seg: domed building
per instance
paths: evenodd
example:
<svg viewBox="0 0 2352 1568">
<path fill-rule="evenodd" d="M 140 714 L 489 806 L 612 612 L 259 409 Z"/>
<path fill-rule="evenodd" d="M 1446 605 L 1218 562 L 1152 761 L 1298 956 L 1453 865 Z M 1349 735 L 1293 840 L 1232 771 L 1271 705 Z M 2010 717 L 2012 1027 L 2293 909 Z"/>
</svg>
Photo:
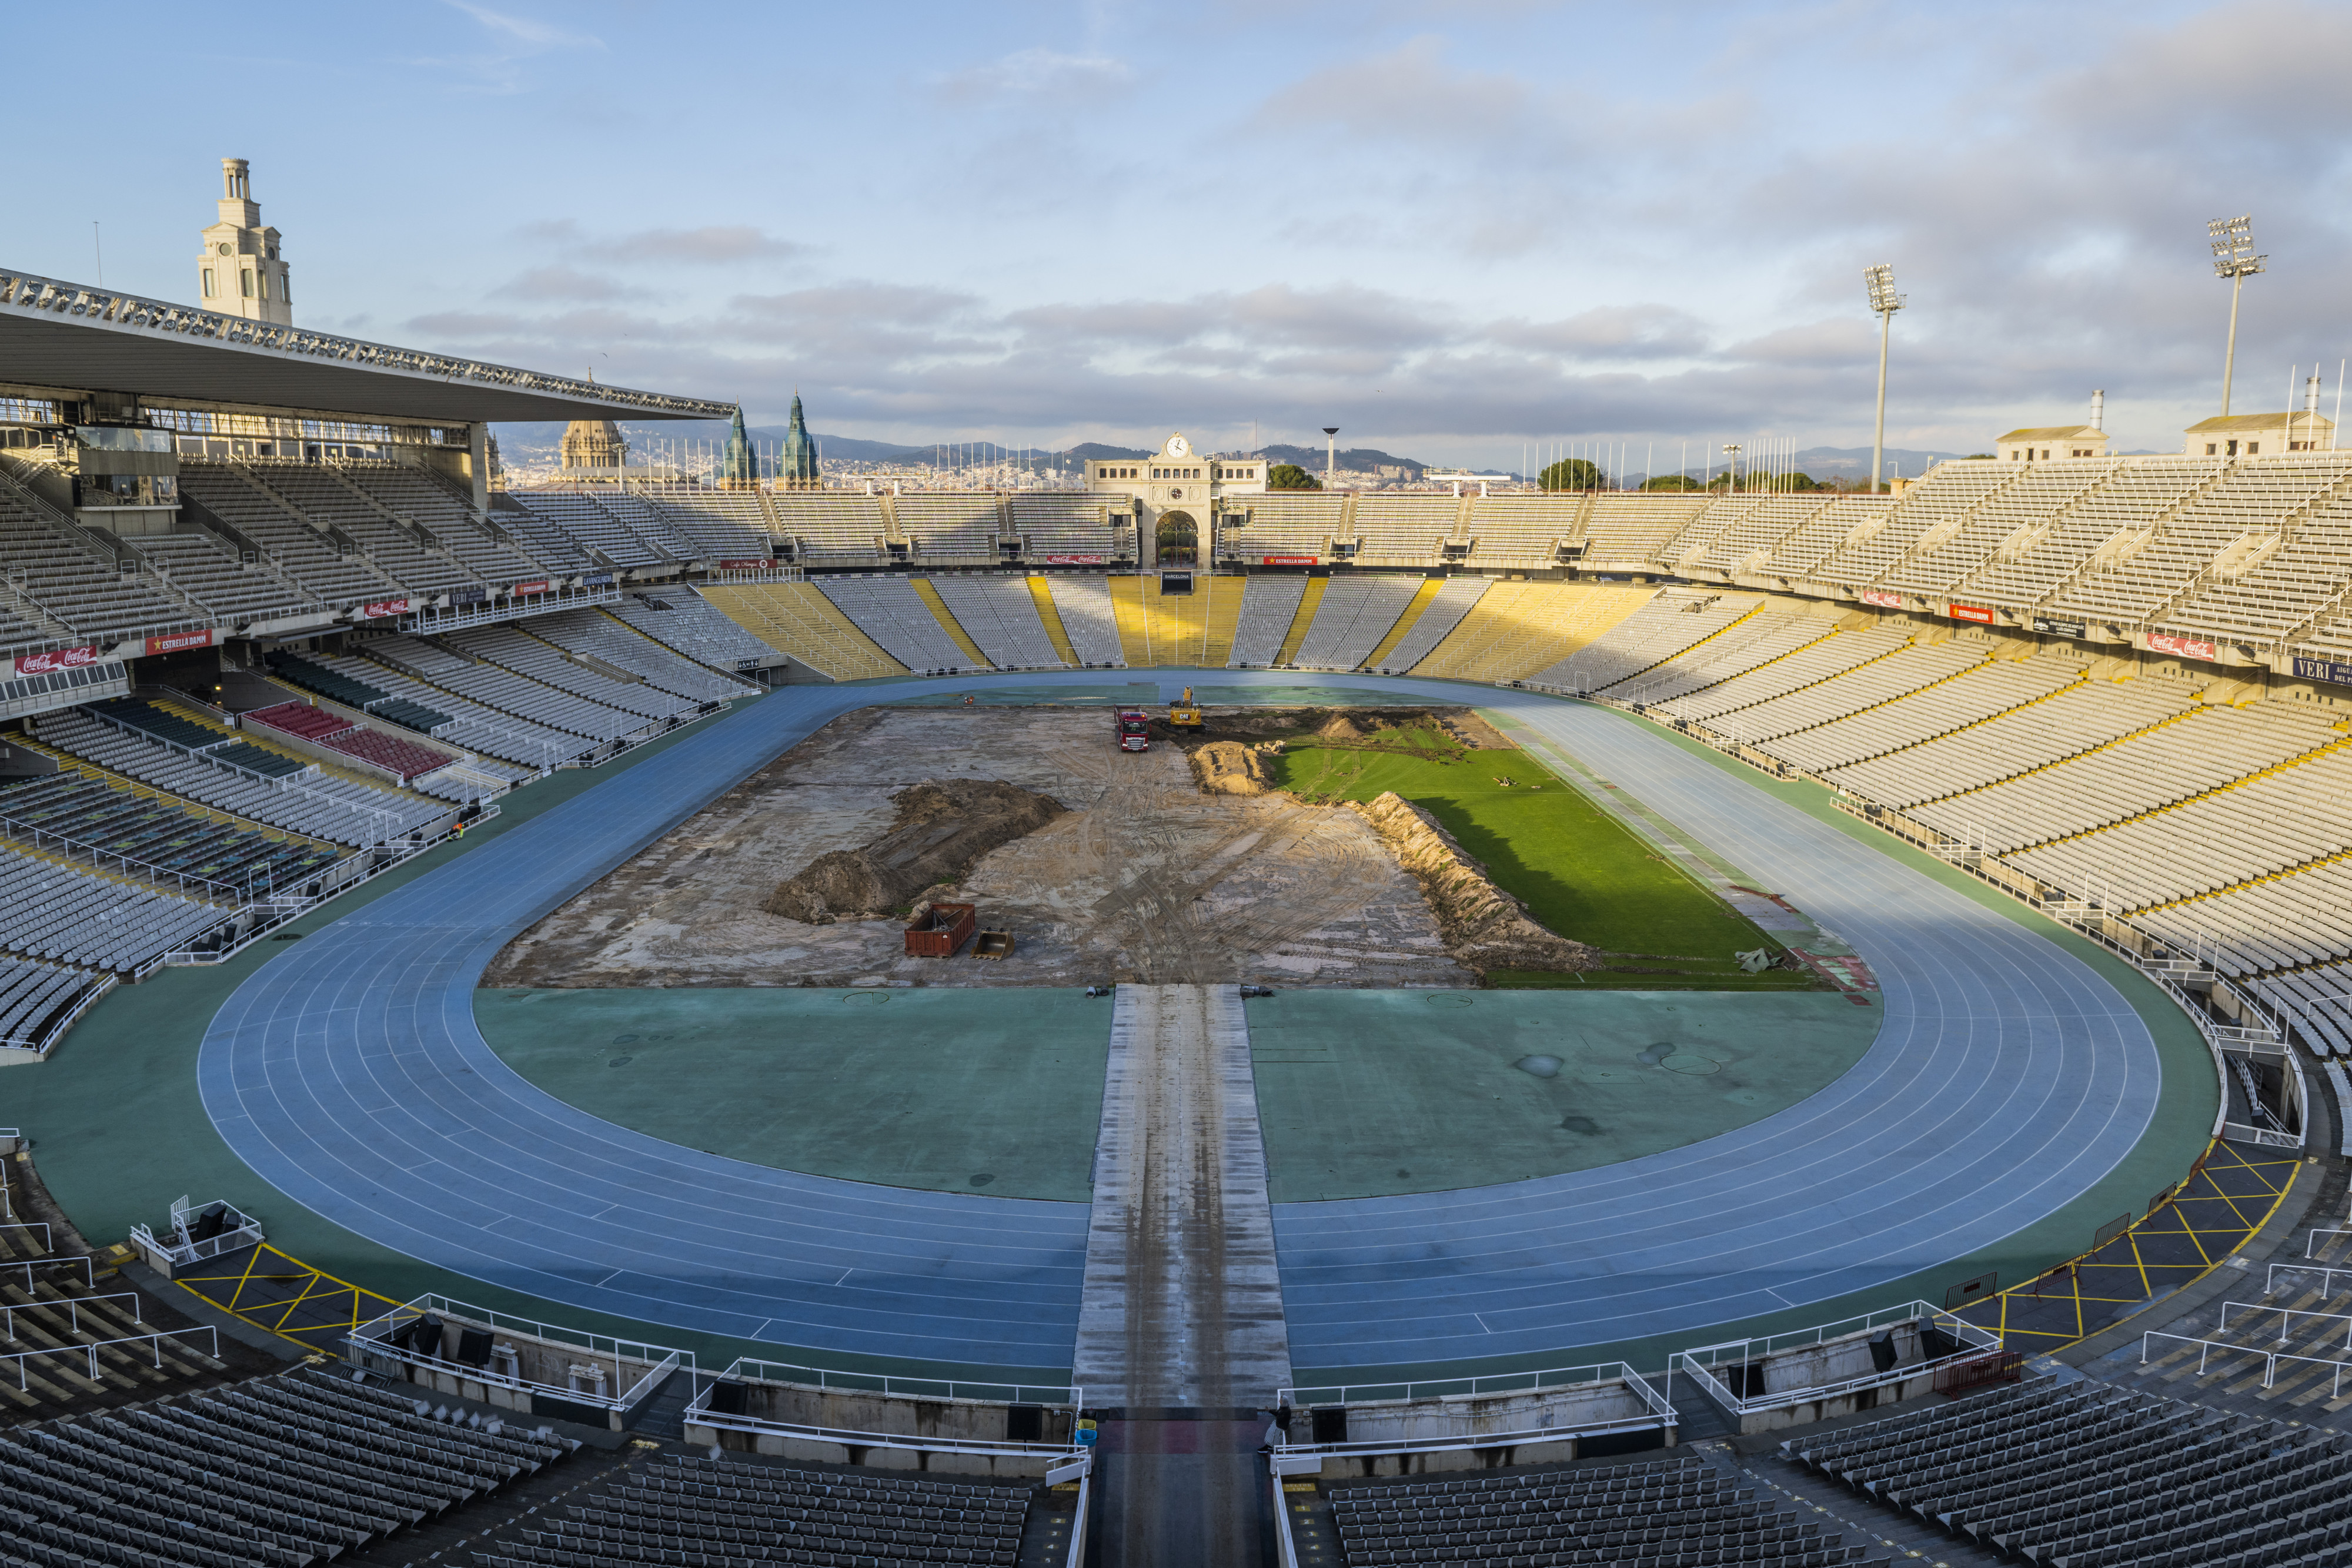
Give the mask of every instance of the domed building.
<svg viewBox="0 0 2352 1568">
<path fill-rule="evenodd" d="M 565 477 L 619 480 L 627 455 L 627 445 L 613 420 L 577 420 L 568 424 L 560 444 L 561 462 Z"/>
</svg>

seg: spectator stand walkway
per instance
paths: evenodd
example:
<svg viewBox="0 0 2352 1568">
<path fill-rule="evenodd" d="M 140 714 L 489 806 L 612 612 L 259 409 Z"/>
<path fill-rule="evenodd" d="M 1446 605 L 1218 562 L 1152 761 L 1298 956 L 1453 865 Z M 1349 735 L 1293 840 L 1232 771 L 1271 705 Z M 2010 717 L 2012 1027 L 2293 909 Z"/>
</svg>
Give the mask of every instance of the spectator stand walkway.
<svg viewBox="0 0 2352 1568">
<path fill-rule="evenodd" d="M 340 1358 L 348 1334 L 401 1303 L 301 1262 L 266 1241 L 230 1252 L 173 1275 L 173 1281 L 209 1305 L 313 1352 Z"/>
<path fill-rule="evenodd" d="M 2300 1155 L 2216 1139 L 2185 1182 L 2154 1197 L 2147 1212 L 2135 1220 L 2127 1213 L 2102 1227 L 2086 1252 L 2030 1281 L 2001 1288 L 1996 1279 L 1947 1306 L 1962 1318 L 2001 1334 L 2008 1347 L 2032 1356 L 2063 1348 L 2164 1300 L 2240 1253 L 2285 1200 L 2303 1164 Z"/>
</svg>

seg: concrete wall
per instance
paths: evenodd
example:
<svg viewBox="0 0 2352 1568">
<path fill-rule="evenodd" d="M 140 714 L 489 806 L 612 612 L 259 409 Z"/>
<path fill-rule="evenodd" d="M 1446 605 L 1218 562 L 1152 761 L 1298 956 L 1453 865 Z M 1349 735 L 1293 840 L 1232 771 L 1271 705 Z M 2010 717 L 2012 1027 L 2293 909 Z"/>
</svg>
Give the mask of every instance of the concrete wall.
<svg viewBox="0 0 2352 1568">
<path fill-rule="evenodd" d="M 1008 1440 L 1009 1406 L 1003 1403 L 965 1399 L 927 1398 L 761 1380 L 745 1380 L 742 1419 L 841 1432 L 884 1435 L 936 1442 Z M 687 1441 L 789 1458 L 885 1468 L 1016 1478 L 1042 1477 L 1055 1458 L 1048 1455 L 930 1454 L 919 1449 L 838 1442 L 782 1432 L 759 1433 L 694 1424 L 689 1414 Z M 1070 1442 L 1076 1416 L 1067 1407 L 1045 1409 L 1038 1441 L 1060 1447 Z"/>
<path fill-rule="evenodd" d="M 1916 1320 L 1891 1326 L 1897 1362 L 1885 1383 L 1826 1399 L 1809 1400 L 1750 1412 L 1739 1417 L 1738 1430 L 1743 1434 L 1759 1433 L 1896 1404 L 1932 1392 L 1934 1374 L 1918 1366 L 1922 1357 Z M 1869 1353 L 1869 1339 L 1881 1330 L 1873 1329 L 1762 1357 L 1766 1399 L 1781 1390 L 1801 1391 L 1871 1376 L 1876 1372 Z M 1717 1377 L 1727 1379 L 1728 1367 L 1717 1369 Z"/>
<path fill-rule="evenodd" d="M 1650 1416 L 1647 1405 L 1620 1379 L 1538 1391 L 1352 1404 L 1347 1407 L 1349 1444 L 1461 1441 L 1482 1435 L 1538 1432 L 1545 1428 L 1575 1429 Z M 1321 1474 L 1329 1480 L 1570 1461 L 1596 1445 L 1570 1435 L 1555 1438 L 1392 1455 L 1336 1455 L 1326 1458 Z M 1660 1446 L 1672 1446 L 1675 1435 L 1669 1428 L 1657 1438 Z M 1307 1417 L 1303 1411 L 1291 1428 L 1297 1434 Z M 1621 1439 L 1610 1438 L 1612 1452 Z"/>
</svg>

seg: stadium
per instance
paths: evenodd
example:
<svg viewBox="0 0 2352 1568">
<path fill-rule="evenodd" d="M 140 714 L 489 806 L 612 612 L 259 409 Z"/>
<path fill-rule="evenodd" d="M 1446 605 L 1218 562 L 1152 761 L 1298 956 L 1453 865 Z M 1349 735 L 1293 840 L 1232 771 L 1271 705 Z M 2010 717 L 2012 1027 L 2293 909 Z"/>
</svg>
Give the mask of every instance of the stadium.
<svg viewBox="0 0 2352 1568">
<path fill-rule="evenodd" d="M 2312 1563 L 2352 1561 L 2345 1204 L 2352 1031 L 2352 461 L 2314 407 L 2200 423 L 2174 455 L 2112 456 L 2099 425 L 2022 428 L 1892 493 L 1272 490 L 1263 462 L 1167 438 L 1149 460 L 1093 462 L 1076 490 L 829 486 L 801 416 L 763 476 L 736 407 L 298 329 L 236 162 L 223 220 L 263 240 L 194 307 L 0 271 L 0 877 L 8 1088 L 0 1542 L 23 1563 Z M 722 420 L 739 434 L 709 478 L 631 462 L 619 423 Z M 565 422 L 562 474 L 509 487 L 488 427 Z"/>
</svg>

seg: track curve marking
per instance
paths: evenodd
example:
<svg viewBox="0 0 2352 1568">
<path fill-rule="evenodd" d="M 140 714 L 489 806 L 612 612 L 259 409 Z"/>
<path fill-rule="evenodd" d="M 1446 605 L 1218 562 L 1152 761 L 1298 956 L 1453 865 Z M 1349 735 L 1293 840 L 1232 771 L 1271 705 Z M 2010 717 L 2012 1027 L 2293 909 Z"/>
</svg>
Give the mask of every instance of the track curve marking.
<svg viewBox="0 0 2352 1568">
<path fill-rule="evenodd" d="M 554 1100 L 499 1061 L 474 1026 L 473 990 L 504 942 L 840 713 L 907 694 L 1099 684 L 1102 672 L 781 689 L 315 933 L 248 977 L 213 1019 L 197 1062 L 205 1107 L 229 1146 L 276 1189 L 348 1229 L 434 1265 L 554 1302 L 655 1324 L 816 1351 L 993 1367 L 1065 1367 L 1075 1342 L 1087 1207 L 887 1187 L 754 1166 L 626 1131 Z M 1349 1368 L 1544 1353 L 1663 1333 L 1686 1333 L 1885 1283 L 2011 1235 L 2084 1192 L 2132 1149 L 2153 1114 L 2162 1077 L 2147 1026 L 2102 976 L 2053 944 L 1611 712 L 1496 687 L 1318 674 L 1313 682 L 1507 710 L 1846 936 L 1885 988 L 1880 1037 L 1854 1071 L 1798 1106 L 1709 1142 L 1590 1172 L 1466 1191 L 1277 1207 L 1275 1223 L 1296 1364 Z M 1250 672 L 1134 672 L 1135 678 L 1294 687 L 1299 678 Z"/>
</svg>

